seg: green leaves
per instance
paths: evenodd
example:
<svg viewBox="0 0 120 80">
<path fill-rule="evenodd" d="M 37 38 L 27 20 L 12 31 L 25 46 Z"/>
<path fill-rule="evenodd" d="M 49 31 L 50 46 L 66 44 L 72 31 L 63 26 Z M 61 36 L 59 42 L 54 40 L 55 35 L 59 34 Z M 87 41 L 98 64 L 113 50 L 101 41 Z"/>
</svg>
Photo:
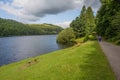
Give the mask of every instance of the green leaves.
<svg viewBox="0 0 120 80">
<path fill-rule="evenodd" d="M 88 7 L 86 11 L 86 7 L 84 5 L 83 8 L 82 8 L 80 16 L 78 17 L 74 20 L 72 22 L 70 25 L 70 28 L 71 26 L 76 33 L 76 36 L 79 37 L 80 37 L 92 34 L 94 32 L 95 32 L 96 29 L 95 18 L 91 7 Z"/>
<path fill-rule="evenodd" d="M 71 25 L 70 23 L 70 28 L 71 26 L 76 33 L 76 36 L 79 37 L 81 37 L 85 35 L 85 20 L 86 8 L 87 7 L 83 6 L 81 13 L 79 17 L 76 17 L 76 19 L 72 21 Z"/>
<path fill-rule="evenodd" d="M 74 41 L 75 37 L 76 38 L 74 30 L 72 28 L 68 28 L 60 32 L 57 38 L 57 42 L 64 44 L 66 44 Z"/>
<path fill-rule="evenodd" d="M 116 37 L 120 35 L 120 1 L 118 0 L 100 0 L 102 1 L 102 5 L 99 11 L 98 12 L 96 20 L 98 21 L 96 21 L 97 23 L 97 33 L 105 38 L 109 40 L 111 40 L 115 42 L 115 40 L 119 39 L 117 38 Z"/>
<path fill-rule="evenodd" d="M 91 32 L 94 32 L 96 27 L 94 15 L 91 7 L 88 7 L 87 11 L 86 12 L 86 22 L 85 27 L 86 25 L 85 31 L 86 29 L 86 35 L 89 35 L 93 33 Z"/>
</svg>

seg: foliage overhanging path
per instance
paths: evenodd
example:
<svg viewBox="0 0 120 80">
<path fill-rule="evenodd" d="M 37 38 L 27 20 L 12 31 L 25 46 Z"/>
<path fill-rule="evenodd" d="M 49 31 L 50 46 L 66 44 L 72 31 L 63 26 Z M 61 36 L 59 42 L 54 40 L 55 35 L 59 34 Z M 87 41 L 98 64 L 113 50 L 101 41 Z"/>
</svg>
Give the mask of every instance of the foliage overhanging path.
<svg viewBox="0 0 120 80">
<path fill-rule="evenodd" d="M 107 57 L 111 66 L 112 67 L 115 74 L 117 78 L 117 80 L 120 80 L 120 46 L 117 46 L 104 41 L 99 43 L 101 44 L 100 45 L 103 51 Z"/>
</svg>

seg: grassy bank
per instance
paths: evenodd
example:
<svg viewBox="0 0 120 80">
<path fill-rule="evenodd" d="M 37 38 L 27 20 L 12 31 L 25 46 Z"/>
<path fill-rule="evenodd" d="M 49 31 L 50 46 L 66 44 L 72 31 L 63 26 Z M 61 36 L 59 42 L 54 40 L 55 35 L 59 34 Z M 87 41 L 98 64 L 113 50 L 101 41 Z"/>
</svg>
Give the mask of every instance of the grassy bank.
<svg viewBox="0 0 120 80">
<path fill-rule="evenodd" d="M 115 80 L 115 78 L 113 72 L 112 72 L 107 60 L 100 48 L 97 42 L 95 41 L 89 41 L 89 42 L 69 48 L 62 50 L 57 51 L 47 54 L 33 58 L 28 59 L 15 63 L 11 64 L 6 66 L 0 67 L 0 80 Z"/>
</svg>

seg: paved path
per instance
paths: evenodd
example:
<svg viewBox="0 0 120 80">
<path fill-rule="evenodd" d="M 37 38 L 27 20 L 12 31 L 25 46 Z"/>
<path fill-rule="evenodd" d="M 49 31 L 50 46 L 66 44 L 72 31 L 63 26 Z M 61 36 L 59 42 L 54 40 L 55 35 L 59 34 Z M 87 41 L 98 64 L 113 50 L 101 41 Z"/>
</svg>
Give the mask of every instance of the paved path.
<svg viewBox="0 0 120 80">
<path fill-rule="evenodd" d="M 105 41 L 101 42 L 100 43 L 101 47 L 103 50 L 103 51 L 107 57 L 111 66 L 112 67 L 115 74 L 117 78 L 117 80 L 120 80 L 120 46 L 116 46 L 107 42 L 103 42 Z"/>
</svg>

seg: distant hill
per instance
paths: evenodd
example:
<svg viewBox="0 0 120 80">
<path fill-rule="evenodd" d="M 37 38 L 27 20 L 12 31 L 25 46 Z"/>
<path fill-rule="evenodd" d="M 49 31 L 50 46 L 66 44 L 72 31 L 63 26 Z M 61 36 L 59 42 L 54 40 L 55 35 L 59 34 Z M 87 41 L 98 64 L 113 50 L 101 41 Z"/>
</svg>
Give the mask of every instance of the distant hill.
<svg viewBox="0 0 120 80">
<path fill-rule="evenodd" d="M 44 23 L 45 24 L 29 24 L 27 25 L 33 28 L 37 30 L 36 31 L 40 32 L 38 33 L 49 34 L 56 34 L 60 32 L 62 30 L 64 30 L 62 28 L 56 25 Z"/>
<path fill-rule="evenodd" d="M 0 36 L 13 36 L 28 35 L 38 35 L 53 34 L 57 34 L 62 30 L 64 30 L 60 27 L 55 25 L 49 24 L 24 24 L 20 22 L 18 22 L 14 20 L 0 18 Z"/>
</svg>

